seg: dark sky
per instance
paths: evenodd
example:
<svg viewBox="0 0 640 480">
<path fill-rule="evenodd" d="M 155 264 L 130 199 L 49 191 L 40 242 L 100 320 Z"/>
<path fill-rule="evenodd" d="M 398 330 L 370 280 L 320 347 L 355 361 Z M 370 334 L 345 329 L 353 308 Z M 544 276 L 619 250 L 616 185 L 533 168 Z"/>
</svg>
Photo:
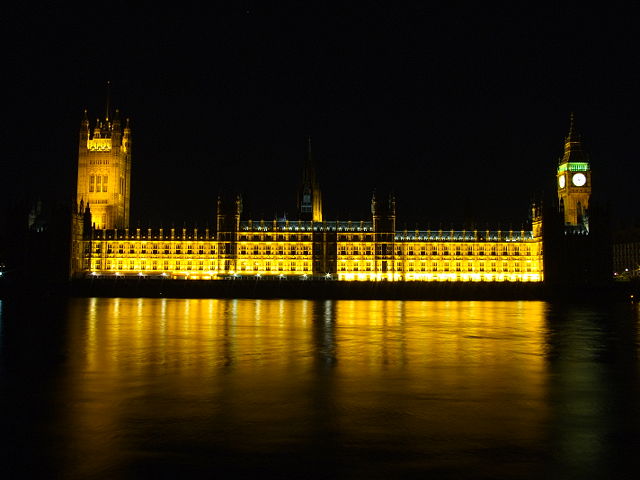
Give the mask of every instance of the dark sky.
<svg viewBox="0 0 640 480">
<path fill-rule="evenodd" d="M 552 183 L 572 110 L 592 158 L 595 188 L 609 198 L 618 218 L 637 217 L 637 197 L 640 81 L 637 10 L 575 6 L 541 8 L 538 3 L 441 2 L 443 6 L 431 6 L 429 2 L 373 2 L 355 7 L 310 6 L 307 2 L 274 8 L 234 1 L 227 9 L 183 7 L 171 10 L 153 2 L 141 8 L 110 1 L 99 9 L 35 5 L 12 7 L 2 18 L 4 82 L 2 188 L 4 202 L 25 196 L 64 197 L 73 189 L 78 129 L 84 107 L 92 120 L 104 116 L 106 80 L 112 81 L 112 104 L 133 122 L 132 223 L 159 225 L 213 223 L 216 197 L 221 190 L 242 192 L 248 216 L 269 219 L 286 213 L 295 218 L 295 197 L 305 156 L 307 135 L 311 135 L 325 201 L 325 217 L 367 219 L 371 192 L 392 189 L 398 198 L 398 226 L 447 227 L 471 214 L 480 223 L 519 225 L 527 219 L 529 201 Z"/>
</svg>

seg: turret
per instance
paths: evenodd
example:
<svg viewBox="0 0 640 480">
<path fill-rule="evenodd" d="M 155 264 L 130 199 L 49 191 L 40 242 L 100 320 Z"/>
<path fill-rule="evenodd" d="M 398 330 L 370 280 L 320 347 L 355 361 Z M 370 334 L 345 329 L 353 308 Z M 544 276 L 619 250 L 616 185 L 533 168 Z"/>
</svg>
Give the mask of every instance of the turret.
<svg viewBox="0 0 640 480">
<path fill-rule="evenodd" d="M 88 201 L 85 208 L 83 213 L 82 211 L 83 221 L 83 238 L 90 238 L 92 227 L 92 216 L 90 206 Z"/>
<path fill-rule="evenodd" d="M 118 109 L 116 109 L 113 120 L 112 129 L 112 148 L 118 148 L 121 146 L 122 138 L 122 134 L 120 118 L 120 114 Z"/>
<path fill-rule="evenodd" d="M 395 230 L 396 212 L 395 197 L 392 193 L 387 196 L 378 196 L 374 193 L 372 197 L 371 207 L 375 245 L 375 272 L 379 280 L 395 280 L 399 279 L 395 272 L 395 263 L 394 259 L 395 251 Z"/>
<path fill-rule="evenodd" d="M 542 238 L 543 230 L 543 214 L 541 205 L 537 203 L 533 203 L 531 207 L 531 221 L 533 237 L 538 239 Z"/>
<path fill-rule="evenodd" d="M 80 141 L 80 148 L 87 148 L 87 142 L 89 138 L 89 121 L 86 108 L 83 113 L 83 116 L 81 121 L 79 141 Z"/>
<path fill-rule="evenodd" d="M 216 226 L 216 230 L 219 237 L 230 238 L 229 235 L 238 231 L 242 212 L 242 199 L 240 195 L 236 195 L 233 199 L 224 199 L 222 195 L 220 194 L 217 199 Z"/>
<path fill-rule="evenodd" d="M 371 203 L 371 211 L 374 231 L 395 232 L 396 210 L 396 202 L 394 193 L 390 193 L 386 199 L 377 197 L 375 192 L 373 193 Z"/>
<path fill-rule="evenodd" d="M 237 233 L 240 227 L 240 221 L 242 210 L 242 198 L 237 194 L 233 200 L 229 199 L 225 200 L 222 195 L 219 195 L 217 201 L 216 224 L 216 239 L 218 243 L 218 258 L 221 263 L 219 268 L 222 273 L 231 273 L 235 272 L 236 258 L 236 249 Z"/>
</svg>

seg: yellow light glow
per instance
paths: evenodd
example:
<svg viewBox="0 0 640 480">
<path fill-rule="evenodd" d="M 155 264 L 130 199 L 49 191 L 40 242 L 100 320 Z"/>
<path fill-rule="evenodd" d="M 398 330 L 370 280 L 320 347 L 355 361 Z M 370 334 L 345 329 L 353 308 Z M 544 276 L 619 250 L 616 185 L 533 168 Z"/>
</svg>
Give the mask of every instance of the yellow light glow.
<svg viewBox="0 0 640 480">
<path fill-rule="evenodd" d="M 537 236 L 499 241 L 456 241 L 444 239 L 436 241 L 422 241 L 408 238 L 395 241 L 392 254 L 382 258 L 375 253 L 381 250 L 377 242 L 340 241 L 336 248 L 336 272 L 314 272 L 313 242 L 301 240 L 302 235 L 297 231 L 278 232 L 278 240 L 265 241 L 263 232 L 256 230 L 241 233 L 248 238 L 260 238 L 260 241 L 238 241 L 236 255 L 222 257 L 223 243 L 211 238 L 196 243 L 184 238 L 142 238 L 139 231 L 116 237 L 104 237 L 86 242 L 84 264 L 97 275 L 118 273 L 123 276 L 133 275 L 215 280 L 239 276 L 306 279 L 310 276 L 336 279 L 340 281 L 375 281 L 466 282 L 493 282 L 516 281 L 539 282 L 543 280 L 541 238 Z"/>
</svg>

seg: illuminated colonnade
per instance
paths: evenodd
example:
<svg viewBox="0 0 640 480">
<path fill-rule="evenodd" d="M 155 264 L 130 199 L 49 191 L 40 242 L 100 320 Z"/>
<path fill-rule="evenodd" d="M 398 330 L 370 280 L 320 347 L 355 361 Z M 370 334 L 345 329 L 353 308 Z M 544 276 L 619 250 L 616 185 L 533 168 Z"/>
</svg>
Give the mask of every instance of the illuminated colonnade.
<svg viewBox="0 0 640 480">
<path fill-rule="evenodd" d="M 99 275 L 139 275 L 186 279 L 217 279 L 233 277 L 298 278 L 322 277 L 348 281 L 543 281 L 542 240 L 530 231 L 428 231 L 396 232 L 390 240 L 381 238 L 368 222 L 242 222 L 240 230 L 233 234 L 233 240 L 218 240 L 208 229 L 132 230 L 93 230 L 91 240 L 84 240 L 84 271 Z M 333 269 L 329 271 L 313 271 L 320 250 L 333 259 Z M 332 234 L 332 239 L 319 241 L 318 234 Z"/>
<path fill-rule="evenodd" d="M 338 244 L 338 276 L 339 280 L 389 281 L 542 281 L 542 248 L 541 239 L 533 237 L 532 232 L 472 231 L 439 231 L 396 232 L 393 244 L 393 255 L 382 260 L 374 254 L 378 248 L 375 236 L 342 234 Z"/>
</svg>

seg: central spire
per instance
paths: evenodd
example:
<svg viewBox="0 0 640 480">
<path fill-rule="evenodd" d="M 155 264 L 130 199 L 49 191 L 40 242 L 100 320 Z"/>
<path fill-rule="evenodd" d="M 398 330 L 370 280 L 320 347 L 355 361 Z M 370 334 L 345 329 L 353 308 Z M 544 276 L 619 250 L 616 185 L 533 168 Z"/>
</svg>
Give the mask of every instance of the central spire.
<svg viewBox="0 0 640 480">
<path fill-rule="evenodd" d="M 304 167 L 303 172 L 301 189 L 299 194 L 298 203 L 300 219 L 305 220 L 311 220 L 317 222 L 322 222 L 322 204 L 321 193 L 317 179 L 311 144 L 311 136 L 307 136 L 307 156 Z"/>
<path fill-rule="evenodd" d="M 316 175 L 315 174 L 315 167 L 313 159 L 312 147 L 311 142 L 311 136 L 307 136 L 307 156 L 303 172 L 303 183 L 311 182 L 310 183 L 315 182 Z"/>
</svg>

